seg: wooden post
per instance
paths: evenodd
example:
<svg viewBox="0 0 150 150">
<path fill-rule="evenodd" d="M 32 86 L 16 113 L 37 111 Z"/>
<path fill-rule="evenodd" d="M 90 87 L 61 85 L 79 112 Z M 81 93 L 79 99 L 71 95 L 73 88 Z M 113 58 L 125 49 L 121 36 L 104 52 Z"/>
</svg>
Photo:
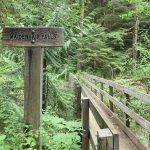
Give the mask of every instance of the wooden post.
<svg viewBox="0 0 150 150">
<path fill-rule="evenodd" d="M 101 100 L 103 103 L 103 95 L 101 93 Z M 103 90 L 103 83 L 101 83 L 101 90 Z"/>
<path fill-rule="evenodd" d="M 150 149 L 150 133 L 148 136 L 148 146 Z"/>
<path fill-rule="evenodd" d="M 43 50 L 40 49 L 42 48 L 27 48 L 25 52 L 25 92 L 24 97 L 25 95 L 24 108 L 24 112 L 25 124 L 31 126 L 31 129 L 36 131 L 37 130 L 38 130 L 41 125 L 42 107 L 42 81 L 43 63 Z M 38 142 L 37 145 L 38 145 L 37 149 L 41 150 L 41 142 L 40 137 L 37 142 Z"/>
<path fill-rule="evenodd" d="M 43 66 L 43 51 L 40 47 L 60 47 L 64 45 L 64 32 L 63 28 L 56 27 L 54 28 L 45 27 L 47 28 L 26 27 L 22 27 L 24 28 L 4 28 L 3 31 L 3 46 L 10 47 L 22 47 L 26 48 L 25 55 L 25 88 L 24 101 L 24 115 L 25 121 L 24 121 L 26 125 L 29 125 L 32 130 L 33 131 L 37 131 L 39 128 L 41 124 L 42 106 L 42 82 L 43 76 L 42 78 Z M 40 138 L 40 133 L 39 136 L 37 140 L 37 145 L 36 150 L 41 150 L 42 146 Z"/>
<path fill-rule="evenodd" d="M 110 109 L 113 113 L 114 111 L 114 107 L 112 102 L 110 100 L 109 102 L 110 106 Z M 109 86 L 109 93 L 112 97 L 113 95 L 113 87 Z"/>
<path fill-rule="evenodd" d="M 94 90 L 96 97 L 97 95 L 97 90 L 95 88 L 95 92 Z M 95 79 L 95 85 L 97 85 L 97 81 Z"/>
<path fill-rule="evenodd" d="M 128 108 L 130 101 L 130 95 L 129 95 L 125 93 L 126 99 L 126 105 Z M 125 114 L 126 118 L 126 126 L 129 127 L 130 127 L 130 122 L 129 117 L 130 119 L 129 115 Z"/>
<path fill-rule="evenodd" d="M 89 150 L 89 136 L 90 138 L 89 131 L 89 99 L 86 97 L 82 99 L 82 115 L 83 125 L 83 129 L 82 144 L 82 150 Z"/>
<path fill-rule="evenodd" d="M 47 64 L 46 58 L 44 58 L 43 61 L 43 90 L 42 103 L 42 108 L 43 114 L 46 110 L 47 104 L 47 99 L 48 101 L 47 96 L 47 91 L 48 93 L 47 88 L 48 88 L 47 85 L 47 78 L 46 74 Z"/>
<path fill-rule="evenodd" d="M 92 83 L 93 83 L 93 79 L 89 78 L 88 80 Z M 93 93 L 93 90 L 92 85 L 90 88 Z"/>
<path fill-rule="evenodd" d="M 79 83 L 78 83 L 76 79 L 75 86 L 75 91 L 76 99 L 75 97 L 76 101 L 75 104 L 76 102 L 76 117 L 77 119 L 81 119 L 81 87 Z"/>
<path fill-rule="evenodd" d="M 114 149 L 113 144 L 113 136 L 111 132 L 108 128 L 104 129 L 100 129 L 100 130 L 101 131 L 97 132 L 97 150 L 113 150 Z"/>
</svg>

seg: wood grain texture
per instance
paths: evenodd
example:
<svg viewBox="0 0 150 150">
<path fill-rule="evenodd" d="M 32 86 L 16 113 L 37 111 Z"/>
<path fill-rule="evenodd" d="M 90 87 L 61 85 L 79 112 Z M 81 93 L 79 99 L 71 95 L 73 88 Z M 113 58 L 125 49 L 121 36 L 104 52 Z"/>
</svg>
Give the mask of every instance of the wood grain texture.
<svg viewBox="0 0 150 150">
<path fill-rule="evenodd" d="M 109 103 L 110 109 L 113 113 L 114 111 L 114 107 L 112 102 L 110 100 Z M 112 97 L 113 95 L 113 87 L 109 86 L 109 93 Z"/>
<path fill-rule="evenodd" d="M 25 28 L 4 28 L 3 31 L 2 36 L 2 40 L 3 46 L 10 47 L 54 47 L 63 46 L 64 44 L 64 29 L 62 28 L 56 27 L 52 28 L 40 27 L 33 27 L 27 28 L 27 27 Z"/>
<path fill-rule="evenodd" d="M 101 90 L 102 88 L 102 91 L 104 86 L 102 82 L 101 84 Z M 100 93 L 101 97 L 101 101 L 103 101 L 103 95 L 101 94 Z"/>
<path fill-rule="evenodd" d="M 100 129 L 97 133 L 97 140 L 98 146 L 97 150 L 113 150 L 113 136 L 111 132 L 108 128 L 104 129 Z"/>
<path fill-rule="evenodd" d="M 89 98 L 89 99 L 93 98 L 91 99 L 95 100 L 97 107 L 100 107 L 107 113 L 111 120 L 112 124 L 113 124 L 117 127 L 115 127 L 119 133 L 119 142 L 120 150 L 126 150 L 126 148 L 130 150 L 148 150 L 148 148 L 140 142 L 136 136 L 135 136 L 133 132 L 126 127 L 127 126 L 123 124 L 121 120 L 117 117 L 116 116 L 105 104 L 101 101 L 100 100 L 95 94 L 90 91 L 90 89 L 89 89 L 83 85 L 81 85 L 82 88 Z M 115 139 L 114 140 L 114 144 L 116 147 L 117 150 L 118 148 L 118 142 L 117 138 Z M 129 141 L 129 137 L 132 142 L 134 142 L 132 143 Z M 123 131 L 119 131 L 119 127 L 121 130 Z M 133 143 L 137 146 L 135 147 L 133 144 Z M 128 137 L 125 136 L 127 135 Z M 117 125 L 119 126 L 116 126 Z"/>
<path fill-rule="evenodd" d="M 92 129 L 90 129 L 90 142 L 93 150 L 97 150 L 97 142 L 94 134 Z"/>
<path fill-rule="evenodd" d="M 90 75 L 86 73 L 83 74 L 89 78 L 95 79 L 96 80 L 100 82 L 100 83 L 107 84 L 107 85 L 112 87 L 116 89 L 117 90 L 130 95 L 131 96 L 132 96 L 140 100 L 141 100 L 147 104 L 150 104 L 150 95 L 148 94 L 143 93 L 136 90 L 130 88 L 126 86 L 118 84 L 119 83 L 114 83 L 113 81 L 104 79 L 93 75 Z"/>
<path fill-rule="evenodd" d="M 138 114 L 137 114 L 133 111 L 128 108 L 128 107 L 123 104 L 117 99 L 113 97 L 106 92 L 98 88 L 98 87 L 86 80 L 83 81 L 88 85 L 93 87 L 91 88 L 94 88 L 100 92 L 102 95 L 103 93 L 103 96 L 108 98 L 111 102 L 119 108 L 133 119 L 140 125 L 150 133 L 150 122 L 146 120 L 146 119 L 142 117 Z"/>
<path fill-rule="evenodd" d="M 42 72 L 43 72 L 42 68 L 43 62 L 43 50 L 40 48 L 30 48 L 25 50 L 25 83 L 24 106 L 24 112 L 25 124 L 31 126 L 31 130 L 35 131 L 38 130 L 41 125 L 42 109 Z M 41 149 L 41 142 L 40 137 L 39 135 L 38 144 L 38 148 L 36 149 Z"/>
<path fill-rule="evenodd" d="M 75 111 L 76 113 L 76 117 L 77 119 L 81 119 L 81 87 L 79 83 L 77 81 L 75 84 L 75 92 L 76 98 L 75 99 L 76 107 Z"/>
<path fill-rule="evenodd" d="M 130 118 L 128 114 L 125 114 L 126 120 L 126 126 L 129 127 L 130 127 Z M 125 93 L 126 101 L 126 106 L 128 107 L 130 103 L 130 95 L 126 94 Z"/>
<path fill-rule="evenodd" d="M 103 123 L 104 121 L 106 126 L 103 127 L 105 128 L 109 128 L 111 132 L 113 135 L 113 144 L 114 150 L 119 150 L 119 134 L 116 129 L 115 129 L 113 124 L 112 124 L 110 119 L 106 113 L 101 109 L 102 108 L 98 106 L 96 101 L 93 98 L 90 93 L 90 91 L 87 87 L 82 84 L 81 87 L 82 85 L 82 89 L 86 94 L 90 101 L 89 100 L 90 104 L 90 108 L 99 126 L 101 125 L 101 122 L 98 120 L 101 120 L 102 117 L 103 121 Z M 92 111 L 93 110 L 95 111 Z"/>
<path fill-rule="evenodd" d="M 86 97 L 82 99 L 82 114 L 83 128 L 82 144 L 82 150 L 89 150 L 89 139 L 90 137 L 89 132 L 90 134 L 89 127 L 89 99 Z"/>
</svg>

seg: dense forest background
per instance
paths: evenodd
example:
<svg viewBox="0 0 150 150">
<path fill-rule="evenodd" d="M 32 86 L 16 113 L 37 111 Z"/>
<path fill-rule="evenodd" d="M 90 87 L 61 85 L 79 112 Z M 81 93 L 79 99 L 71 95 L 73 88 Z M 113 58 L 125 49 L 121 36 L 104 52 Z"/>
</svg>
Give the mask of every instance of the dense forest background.
<svg viewBox="0 0 150 150">
<path fill-rule="evenodd" d="M 77 131 L 80 130 L 80 121 L 75 120 L 74 111 L 73 91 L 67 88 L 66 76 L 70 72 L 77 73 L 79 76 L 83 71 L 113 80 L 138 89 L 146 93 L 150 93 L 150 5 L 149 0 L 25 0 L 0 0 L 0 38 L 2 38 L 2 33 L 3 27 L 30 27 L 34 26 L 59 27 L 64 27 L 65 31 L 65 44 L 63 48 L 45 48 L 44 53 L 44 87 L 45 91 L 43 96 L 47 99 L 47 109 L 43 116 L 43 125 L 41 131 L 43 136 L 45 137 L 43 143 L 47 149 L 63 150 L 74 149 L 80 149 L 78 143 L 80 139 Z M 24 72 L 24 49 L 18 48 L 3 48 L 0 42 L 0 133 L 0 149 L 22 149 L 22 145 L 30 145 L 34 150 L 35 142 L 33 133 L 26 133 L 22 132 L 23 120 L 23 90 L 24 82 L 23 78 Z M 150 121 L 150 107 L 141 103 L 134 102 L 130 107 Z M 143 134 L 140 138 L 146 143 L 148 140 L 148 135 Z M 65 136 L 67 140 L 63 141 Z"/>
</svg>

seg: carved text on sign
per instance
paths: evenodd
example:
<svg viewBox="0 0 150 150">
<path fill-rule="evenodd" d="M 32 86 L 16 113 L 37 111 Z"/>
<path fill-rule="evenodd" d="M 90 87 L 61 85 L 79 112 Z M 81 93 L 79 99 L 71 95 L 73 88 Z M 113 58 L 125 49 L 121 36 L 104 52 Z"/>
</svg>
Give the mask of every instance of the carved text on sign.
<svg viewBox="0 0 150 150">
<path fill-rule="evenodd" d="M 40 40 L 45 39 L 56 39 L 57 37 L 57 32 L 53 33 L 47 34 L 38 35 L 40 34 L 28 35 L 30 34 L 10 34 L 10 40 L 16 40 L 14 39 L 19 40 L 28 40 L 35 39 L 33 40 L 42 39 Z"/>
<path fill-rule="evenodd" d="M 54 28 L 49 27 L 41 28 L 43 27 L 35 28 L 30 27 L 28 28 L 4 28 L 3 31 L 3 45 L 5 46 L 9 46 L 16 47 L 14 46 L 21 47 L 55 47 L 59 46 L 59 47 L 64 45 L 64 32 L 63 28 L 58 27 L 54 27 Z"/>
</svg>

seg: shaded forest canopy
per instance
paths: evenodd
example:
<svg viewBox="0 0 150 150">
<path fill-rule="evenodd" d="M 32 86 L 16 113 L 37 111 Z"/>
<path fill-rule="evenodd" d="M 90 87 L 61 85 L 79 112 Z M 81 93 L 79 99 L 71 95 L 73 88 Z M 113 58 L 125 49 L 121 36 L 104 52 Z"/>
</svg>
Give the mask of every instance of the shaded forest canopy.
<svg viewBox="0 0 150 150">
<path fill-rule="evenodd" d="M 44 142 L 49 149 L 49 145 L 54 145 L 53 149 L 67 149 L 68 146 L 73 146 L 73 149 L 78 149 L 77 141 L 79 141 L 79 137 L 75 131 L 80 129 L 80 122 L 74 120 L 74 105 L 72 100 L 74 97 L 70 89 L 69 92 L 66 84 L 67 73 L 72 72 L 77 73 L 80 77 L 80 73 L 84 71 L 98 76 L 114 80 L 117 82 L 136 88 L 146 93 L 150 93 L 150 15 L 150 2 L 147 0 L 25 0 L 0 0 L 0 38 L 2 38 L 2 31 L 4 27 L 64 27 L 65 31 L 65 44 L 63 48 L 44 48 L 44 87 L 45 92 L 43 96 L 47 99 L 47 110 L 44 117 L 44 122 L 43 135 L 46 137 Z M 15 144 L 19 144 L 21 149 L 24 144 L 35 144 L 34 137 L 35 135 L 29 136 L 29 140 L 25 139 L 24 135 L 21 131 L 23 122 L 23 87 L 24 83 L 23 79 L 24 65 L 24 50 L 20 48 L 4 48 L 0 42 L 0 128 L 0 149 L 10 149 L 10 145 L 15 149 Z M 150 120 L 149 110 L 149 106 L 142 105 L 139 103 L 133 103 L 131 107 L 137 111 L 138 111 L 142 108 L 141 114 L 148 120 Z M 72 139 L 77 139 L 74 141 L 68 141 L 60 148 L 60 144 L 56 145 L 56 137 L 64 137 L 64 130 L 70 131 L 67 136 L 72 136 Z M 54 138 L 51 142 L 48 138 L 49 134 Z M 58 134 L 54 136 L 54 131 L 58 130 Z M 73 121 L 75 125 L 71 125 L 69 120 Z M 58 126 L 61 121 L 63 127 Z M 51 118 L 55 120 L 54 122 L 50 122 Z"/>
</svg>

